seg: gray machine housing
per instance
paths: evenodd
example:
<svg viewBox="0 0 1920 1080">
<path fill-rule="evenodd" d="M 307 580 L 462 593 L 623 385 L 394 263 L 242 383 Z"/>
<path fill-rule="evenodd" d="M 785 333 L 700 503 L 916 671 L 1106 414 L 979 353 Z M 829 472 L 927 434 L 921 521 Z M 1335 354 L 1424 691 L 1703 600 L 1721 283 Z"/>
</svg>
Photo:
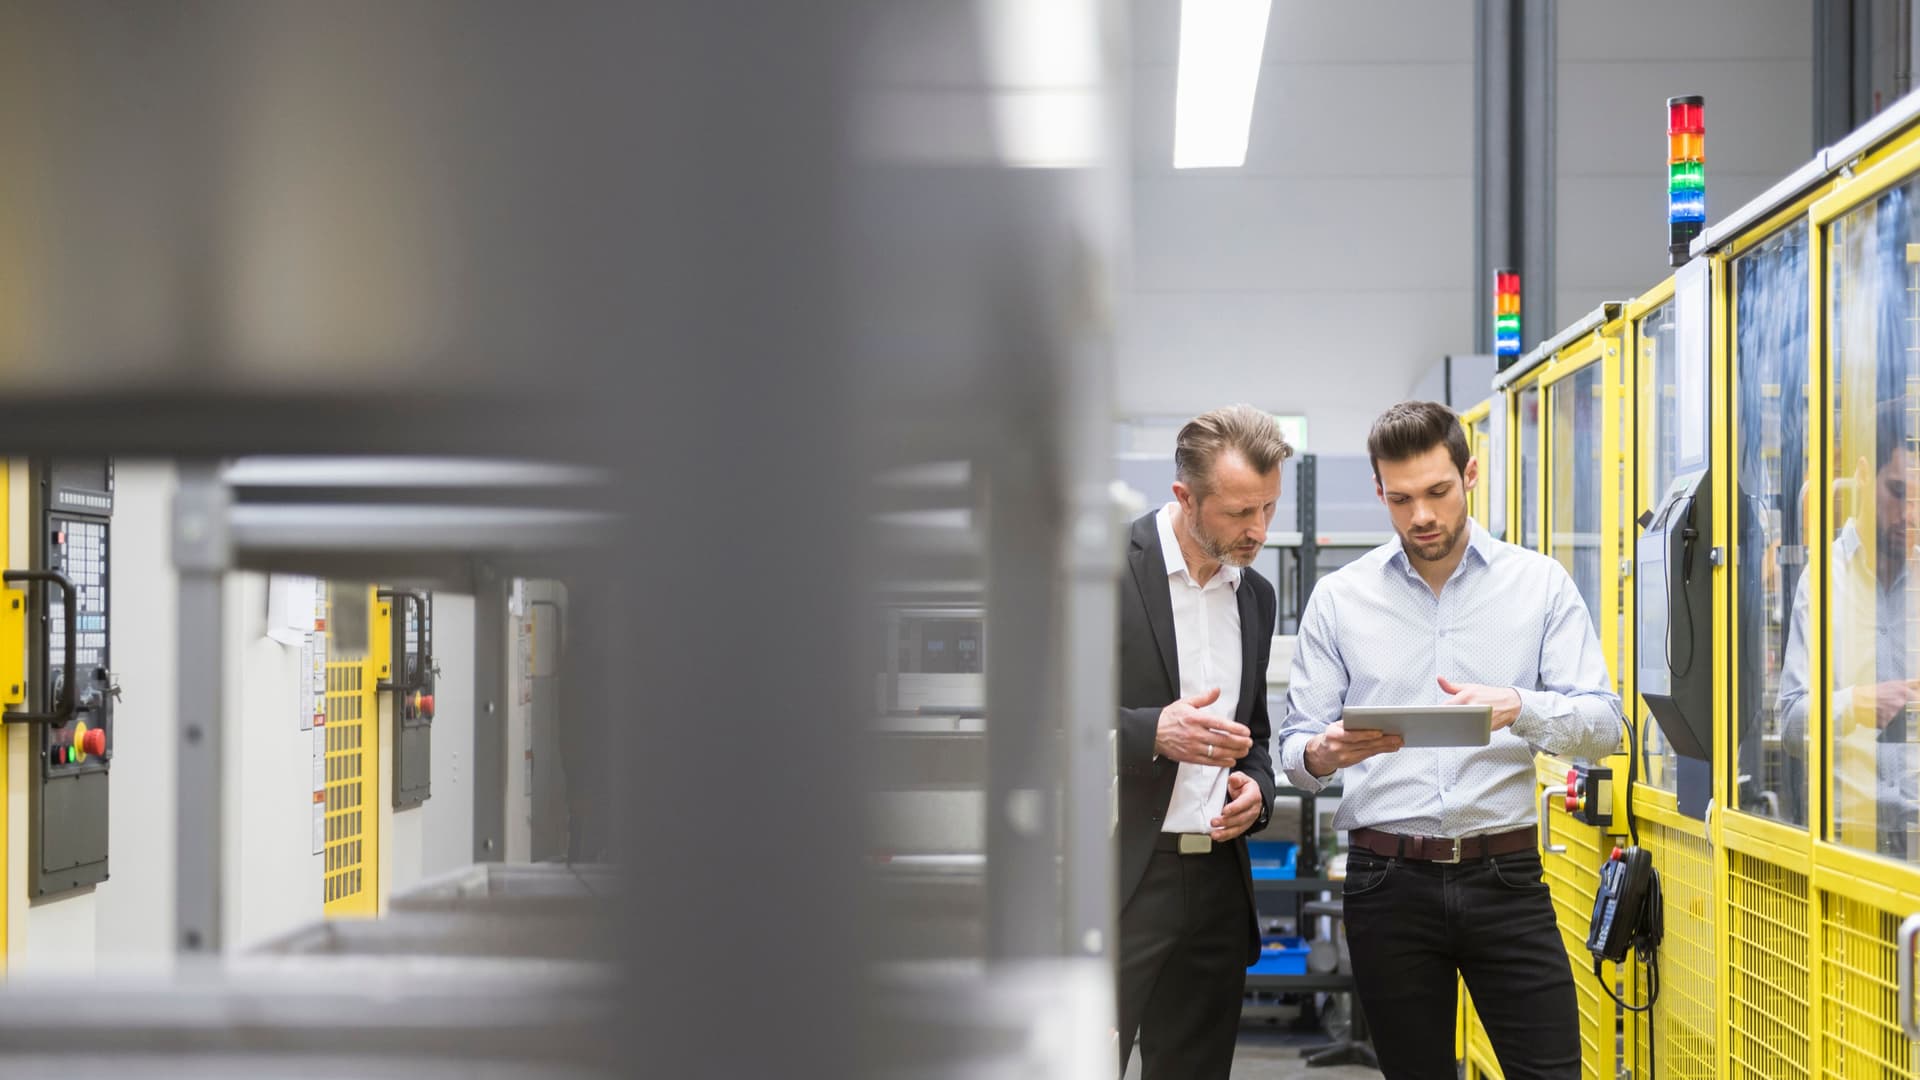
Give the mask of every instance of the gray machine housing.
<svg viewBox="0 0 1920 1080">
<path fill-rule="evenodd" d="M 30 770 L 28 892 L 34 899 L 90 887 L 109 878 L 109 778 L 114 736 L 113 712 L 118 690 L 111 673 L 110 562 L 114 475 L 110 458 L 56 458 L 31 461 L 30 516 L 34 531 L 33 560 L 37 568 L 63 573 L 76 591 L 76 626 L 65 626 L 65 615 L 55 589 L 40 585 L 32 610 L 38 614 L 29 634 L 31 700 L 49 704 L 58 698 L 66 676 L 62 663 L 64 635 L 76 633 L 74 713 L 61 724 L 35 723 L 29 740 L 36 753 Z M 76 762 L 65 759 L 80 724 L 105 731 L 106 753 Z"/>
<path fill-rule="evenodd" d="M 1714 743 L 1712 721 L 1713 700 L 1710 472 L 1703 470 L 1676 477 L 1658 507 L 1643 519 L 1644 531 L 1636 543 L 1637 688 L 1679 758 L 1676 797 L 1679 810 L 1700 819 L 1711 796 L 1711 765 Z"/>
</svg>

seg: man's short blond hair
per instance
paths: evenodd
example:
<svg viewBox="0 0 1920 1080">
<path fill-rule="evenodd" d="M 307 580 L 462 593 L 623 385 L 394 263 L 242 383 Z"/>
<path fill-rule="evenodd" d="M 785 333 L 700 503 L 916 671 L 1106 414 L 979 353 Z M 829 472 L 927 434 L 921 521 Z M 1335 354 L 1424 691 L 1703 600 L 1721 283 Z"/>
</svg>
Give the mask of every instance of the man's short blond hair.
<svg viewBox="0 0 1920 1080">
<path fill-rule="evenodd" d="M 1271 414 L 1246 404 L 1238 404 L 1208 412 L 1196 417 L 1183 426 L 1177 438 L 1175 452 L 1176 478 L 1202 498 L 1211 491 L 1215 463 L 1223 451 L 1234 450 L 1258 473 L 1265 474 L 1275 469 L 1295 452 L 1285 439 L 1278 422 Z"/>
</svg>

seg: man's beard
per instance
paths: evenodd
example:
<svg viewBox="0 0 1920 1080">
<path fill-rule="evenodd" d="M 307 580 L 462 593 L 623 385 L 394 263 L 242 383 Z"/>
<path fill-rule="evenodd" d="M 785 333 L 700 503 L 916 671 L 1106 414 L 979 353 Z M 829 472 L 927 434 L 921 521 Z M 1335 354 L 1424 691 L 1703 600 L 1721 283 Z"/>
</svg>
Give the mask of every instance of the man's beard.
<svg viewBox="0 0 1920 1080">
<path fill-rule="evenodd" d="M 1198 523 L 1189 519 L 1187 529 L 1190 537 L 1208 559 L 1229 567 L 1242 568 L 1250 566 L 1259 555 L 1259 545 L 1255 545 L 1250 549 L 1239 549 L 1233 544 L 1222 544 L 1206 533 Z"/>
<path fill-rule="evenodd" d="M 1915 556 L 1907 541 L 1908 531 L 1904 528 L 1882 531 L 1879 555 L 1884 566 L 1904 568 Z"/>
<path fill-rule="evenodd" d="M 1409 552 L 1424 561 L 1435 562 L 1444 560 L 1452 553 L 1459 542 L 1465 530 L 1465 521 L 1452 530 L 1442 530 L 1442 535 L 1436 540 L 1423 544 L 1413 539 L 1411 533 L 1402 534 L 1401 538 L 1404 546 Z"/>
</svg>

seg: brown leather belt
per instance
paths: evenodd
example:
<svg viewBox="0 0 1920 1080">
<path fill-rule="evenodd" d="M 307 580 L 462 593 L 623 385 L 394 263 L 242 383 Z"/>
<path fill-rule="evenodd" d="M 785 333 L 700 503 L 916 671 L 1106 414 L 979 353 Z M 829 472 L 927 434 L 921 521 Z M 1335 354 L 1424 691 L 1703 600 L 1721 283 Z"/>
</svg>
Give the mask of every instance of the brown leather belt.
<svg viewBox="0 0 1920 1080">
<path fill-rule="evenodd" d="M 1350 848 L 1389 858 L 1401 858 L 1442 863 L 1452 863 L 1520 852 L 1536 847 L 1536 827 L 1528 826 L 1508 831 L 1456 839 L 1395 834 L 1369 828 L 1351 829 L 1349 836 Z"/>
</svg>

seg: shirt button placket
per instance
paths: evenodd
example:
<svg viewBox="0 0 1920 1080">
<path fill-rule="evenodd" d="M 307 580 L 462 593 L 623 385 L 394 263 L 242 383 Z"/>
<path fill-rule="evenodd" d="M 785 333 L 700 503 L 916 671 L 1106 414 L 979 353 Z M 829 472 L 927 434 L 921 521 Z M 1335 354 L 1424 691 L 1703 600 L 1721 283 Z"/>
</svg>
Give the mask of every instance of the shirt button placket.
<svg viewBox="0 0 1920 1080">
<path fill-rule="evenodd" d="M 1451 665 L 1447 639 L 1448 614 L 1452 589 L 1447 589 L 1436 599 L 1435 608 L 1434 645 L 1437 676 L 1458 677 L 1450 672 Z M 1450 796 L 1454 781 L 1454 767 L 1447 753 L 1436 753 L 1436 768 L 1439 790 L 1440 818 L 1443 825 L 1442 835 L 1452 835 L 1451 831 L 1443 827 L 1450 824 Z"/>
</svg>

